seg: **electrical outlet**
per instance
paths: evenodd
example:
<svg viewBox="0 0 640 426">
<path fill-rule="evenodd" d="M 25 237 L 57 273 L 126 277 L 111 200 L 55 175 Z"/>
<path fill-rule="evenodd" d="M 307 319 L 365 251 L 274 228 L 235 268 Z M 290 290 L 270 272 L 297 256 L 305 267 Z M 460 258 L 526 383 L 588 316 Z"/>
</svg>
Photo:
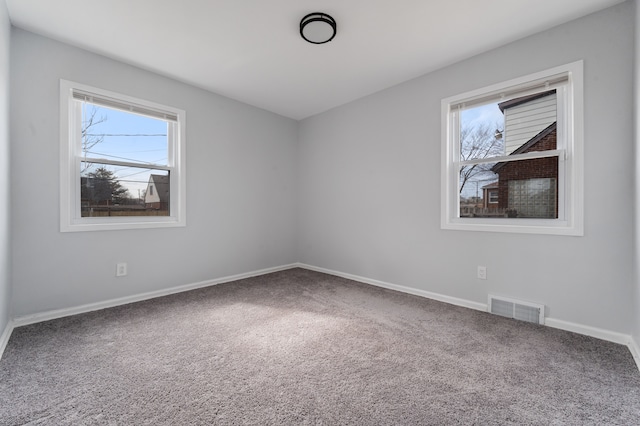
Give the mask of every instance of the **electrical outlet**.
<svg viewBox="0 0 640 426">
<path fill-rule="evenodd" d="M 478 266 L 477 269 L 477 278 L 482 280 L 486 280 L 487 278 L 487 271 L 485 266 Z"/>
<path fill-rule="evenodd" d="M 127 274 L 127 263 L 118 263 L 117 265 L 116 272 L 116 276 L 120 277 L 121 276 L 126 276 Z"/>
</svg>

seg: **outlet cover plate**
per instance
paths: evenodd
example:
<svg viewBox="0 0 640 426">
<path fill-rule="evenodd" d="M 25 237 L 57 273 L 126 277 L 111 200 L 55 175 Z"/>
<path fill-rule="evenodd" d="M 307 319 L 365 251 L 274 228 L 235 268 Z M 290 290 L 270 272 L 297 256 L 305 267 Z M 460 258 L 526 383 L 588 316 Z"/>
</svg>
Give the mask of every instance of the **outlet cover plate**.
<svg viewBox="0 0 640 426">
<path fill-rule="evenodd" d="M 118 263 L 117 265 L 116 272 L 116 276 L 118 277 L 127 275 L 127 263 Z"/>
<path fill-rule="evenodd" d="M 482 280 L 486 280 L 487 278 L 487 274 L 486 267 L 484 266 L 478 266 L 477 269 L 477 278 Z"/>
</svg>

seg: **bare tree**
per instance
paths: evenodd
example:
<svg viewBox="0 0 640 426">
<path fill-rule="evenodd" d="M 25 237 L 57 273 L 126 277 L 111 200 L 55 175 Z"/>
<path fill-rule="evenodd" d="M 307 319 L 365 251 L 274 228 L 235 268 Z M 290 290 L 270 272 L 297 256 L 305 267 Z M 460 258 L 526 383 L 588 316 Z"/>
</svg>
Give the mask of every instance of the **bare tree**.
<svg viewBox="0 0 640 426">
<path fill-rule="evenodd" d="M 107 117 L 103 115 L 98 117 L 98 108 L 92 105 L 87 110 L 83 112 L 82 132 L 82 148 L 83 156 L 86 160 L 87 155 L 94 146 L 104 141 L 104 135 L 100 134 L 92 133 L 94 127 L 106 121 Z M 93 164 L 91 163 L 84 162 L 84 166 L 82 167 L 81 172 L 85 172 Z"/>
<path fill-rule="evenodd" d="M 484 123 L 476 126 L 463 126 L 460 131 L 460 151 L 461 161 L 481 159 L 504 155 L 504 143 L 501 137 L 501 133 L 497 130 L 497 126 L 491 126 Z M 465 165 L 460 168 L 460 188 L 459 192 L 462 193 L 464 186 L 471 180 L 475 178 L 480 177 L 484 174 L 493 176 L 493 172 L 491 172 L 492 163 Z"/>
</svg>

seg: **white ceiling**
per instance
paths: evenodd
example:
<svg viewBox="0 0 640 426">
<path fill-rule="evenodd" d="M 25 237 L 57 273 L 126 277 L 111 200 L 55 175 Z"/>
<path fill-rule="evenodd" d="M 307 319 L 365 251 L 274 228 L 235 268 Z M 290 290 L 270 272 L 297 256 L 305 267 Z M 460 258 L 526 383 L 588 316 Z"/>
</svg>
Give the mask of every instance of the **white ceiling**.
<svg viewBox="0 0 640 426">
<path fill-rule="evenodd" d="M 15 26 L 183 81 L 216 93 L 296 119 L 305 118 L 490 49 L 618 3 L 623 0 L 181 0 L 6 0 L 11 20 Z M 310 45 L 299 36 L 299 21 L 305 14 L 318 11 L 332 15 L 337 21 L 337 36 L 332 42 L 322 45 Z"/>
</svg>

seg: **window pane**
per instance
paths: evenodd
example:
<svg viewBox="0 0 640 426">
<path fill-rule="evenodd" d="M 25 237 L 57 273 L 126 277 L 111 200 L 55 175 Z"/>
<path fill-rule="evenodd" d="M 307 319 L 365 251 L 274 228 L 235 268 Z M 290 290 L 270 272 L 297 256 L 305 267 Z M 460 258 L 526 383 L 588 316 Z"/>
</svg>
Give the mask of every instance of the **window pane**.
<svg viewBox="0 0 640 426">
<path fill-rule="evenodd" d="M 83 158 L 101 159 L 134 163 L 164 165 L 168 165 L 168 123 L 162 120 L 100 106 L 86 102 L 82 102 L 82 154 Z"/>
<path fill-rule="evenodd" d="M 81 162 L 81 217 L 123 216 L 169 216 L 169 172 L 164 170 L 153 170 L 149 168 L 116 166 L 98 163 Z"/>
<path fill-rule="evenodd" d="M 505 123 L 503 138 L 505 142 L 505 155 L 537 151 L 556 150 L 557 97 L 555 89 L 509 100 L 498 104 L 500 110 L 504 113 Z"/>
<path fill-rule="evenodd" d="M 553 157 L 513 161 L 478 164 L 461 166 L 459 170 L 459 187 L 460 217 L 493 217 L 528 218 L 558 218 L 558 156 Z"/>
<path fill-rule="evenodd" d="M 557 95 L 555 89 L 526 96 L 510 99 L 497 103 L 483 105 L 460 111 L 460 160 L 463 161 L 496 157 L 529 152 L 556 150 Z"/>
<path fill-rule="evenodd" d="M 498 163 L 487 163 L 483 164 L 461 166 L 459 170 L 459 187 L 460 217 L 505 217 L 505 209 L 500 209 L 499 188 L 499 175 L 492 170 Z"/>
<path fill-rule="evenodd" d="M 441 229 L 561 235 L 583 235 L 583 123 L 584 78 L 582 60 L 445 98 L 441 100 L 443 170 L 441 185 Z"/>
</svg>

